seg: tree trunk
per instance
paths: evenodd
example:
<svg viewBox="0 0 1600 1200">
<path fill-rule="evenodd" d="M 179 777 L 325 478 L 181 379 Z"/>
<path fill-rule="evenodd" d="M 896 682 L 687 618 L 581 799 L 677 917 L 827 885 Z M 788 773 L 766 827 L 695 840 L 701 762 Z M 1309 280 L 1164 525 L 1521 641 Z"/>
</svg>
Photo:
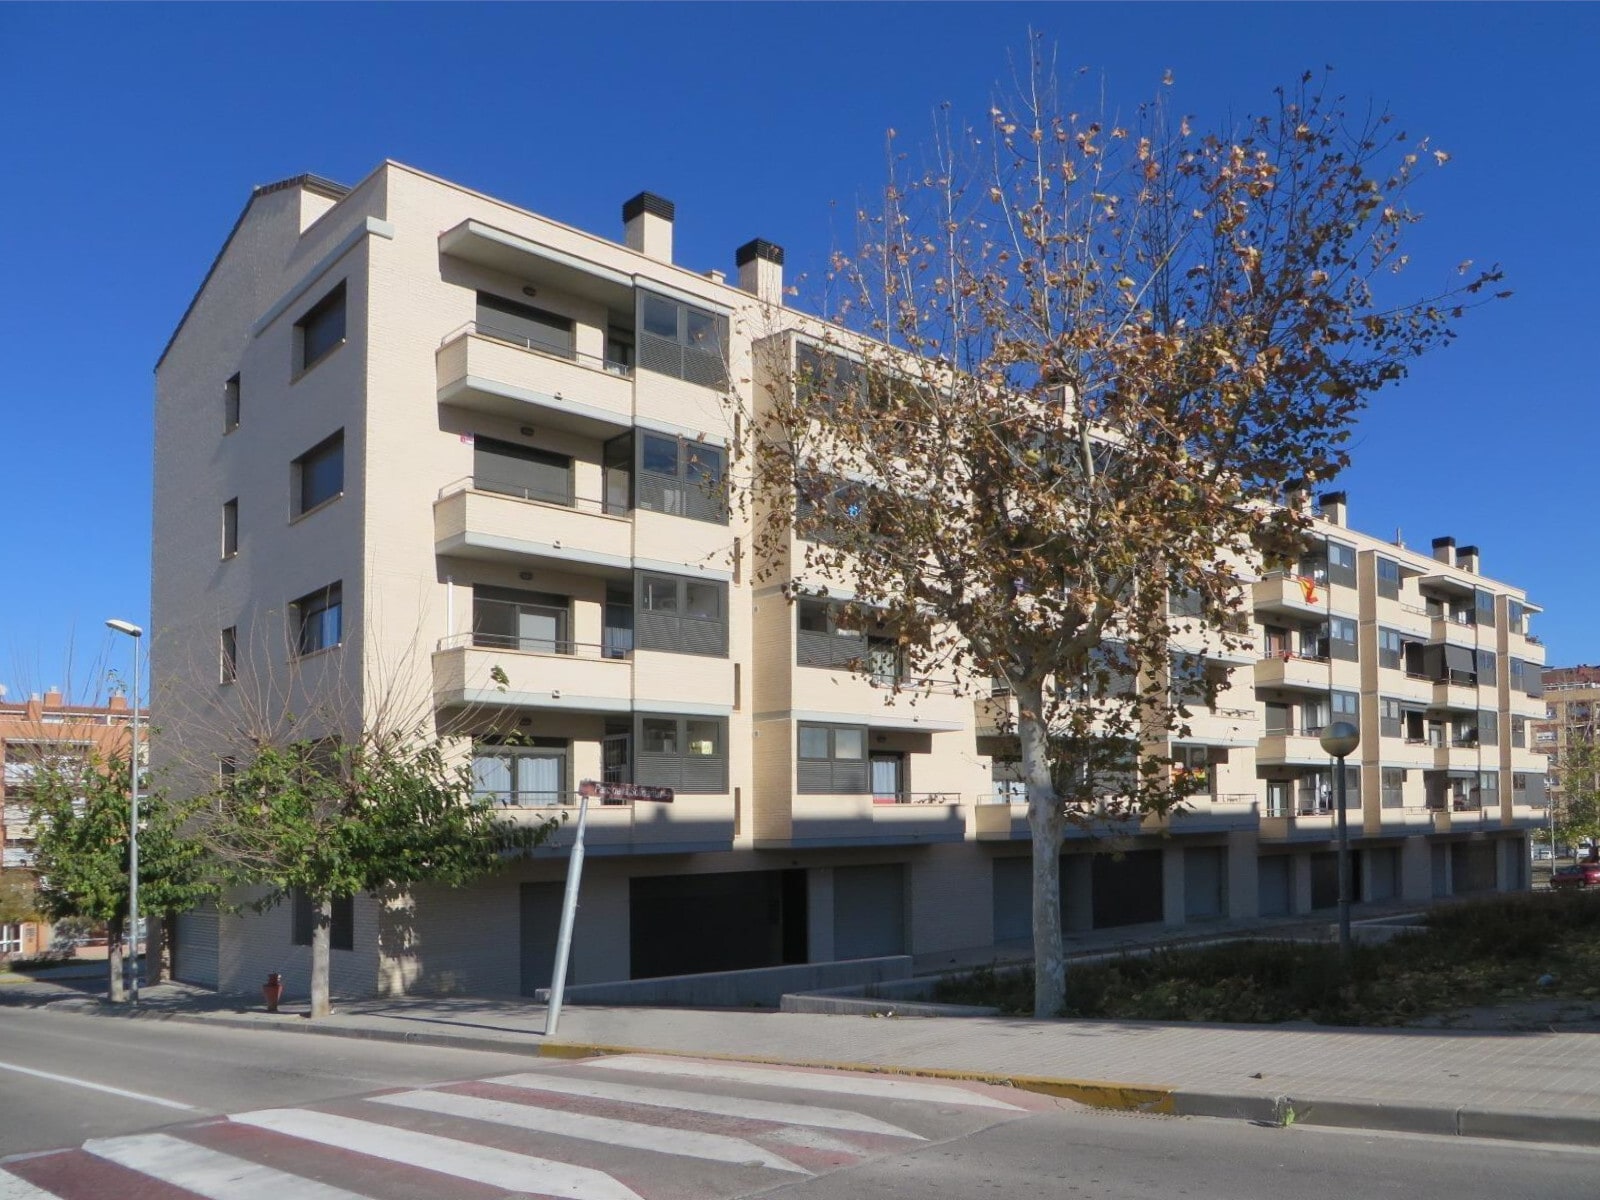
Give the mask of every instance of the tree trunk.
<svg viewBox="0 0 1600 1200">
<path fill-rule="evenodd" d="M 127 999 L 123 976 L 122 932 L 124 923 L 119 919 L 107 922 L 107 940 L 108 998 L 113 1003 L 122 1003 Z"/>
<path fill-rule="evenodd" d="M 1066 998 L 1066 976 L 1063 946 L 1060 883 L 1060 861 L 1065 822 L 1061 802 L 1057 795 L 1051 769 L 1041 687 L 1036 685 L 1026 689 L 1013 689 L 1018 709 L 1017 723 L 1023 776 L 1027 790 L 1028 818 L 1032 841 L 1032 901 L 1035 966 L 1035 1018 L 1058 1017 Z"/>
<path fill-rule="evenodd" d="M 152 913 L 146 917 L 146 944 L 144 960 L 145 974 L 143 980 L 144 986 L 152 987 L 165 981 L 167 942 L 167 923 L 164 914 Z"/>
<path fill-rule="evenodd" d="M 331 931 L 332 908 L 330 899 L 325 898 L 316 902 L 314 914 L 311 955 L 310 1018 L 327 1017 L 331 1012 L 329 993 Z"/>
</svg>

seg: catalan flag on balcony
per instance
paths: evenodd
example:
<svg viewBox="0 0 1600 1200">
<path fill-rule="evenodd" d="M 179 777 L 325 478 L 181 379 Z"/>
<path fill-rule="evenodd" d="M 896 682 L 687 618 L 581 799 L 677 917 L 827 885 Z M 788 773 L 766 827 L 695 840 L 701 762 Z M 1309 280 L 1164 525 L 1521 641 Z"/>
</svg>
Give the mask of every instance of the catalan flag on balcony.
<svg viewBox="0 0 1600 1200">
<path fill-rule="evenodd" d="M 1315 605 L 1319 603 L 1317 588 L 1317 582 L 1312 578 L 1301 576 L 1295 576 L 1296 579 L 1302 590 L 1306 604 Z"/>
</svg>

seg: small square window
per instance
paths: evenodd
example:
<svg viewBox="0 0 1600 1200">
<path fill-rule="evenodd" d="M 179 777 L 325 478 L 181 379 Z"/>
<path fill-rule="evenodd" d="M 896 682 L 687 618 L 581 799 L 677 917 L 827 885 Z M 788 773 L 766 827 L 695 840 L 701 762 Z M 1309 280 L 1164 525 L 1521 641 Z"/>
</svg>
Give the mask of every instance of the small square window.
<svg viewBox="0 0 1600 1200">
<path fill-rule="evenodd" d="M 342 637 L 342 584 L 336 581 L 328 587 L 302 597 L 291 605 L 296 656 L 305 656 L 340 644 Z"/>
<path fill-rule="evenodd" d="M 675 720 L 645 719 L 642 723 L 642 748 L 646 753 L 673 754 L 677 753 L 677 735 L 678 725 Z"/>
<path fill-rule="evenodd" d="M 240 422 L 241 376 L 237 372 L 224 384 L 224 434 L 230 432 L 238 427 Z"/>
<path fill-rule="evenodd" d="M 220 683 L 233 683 L 237 677 L 237 627 L 228 627 L 221 630 L 220 645 Z"/>
<path fill-rule="evenodd" d="M 234 556 L 238 551 L 238 498 L 226 501 L 223 507 L 221 554 L 224 559 Z"/>
<path fill-rule="evenodd" d="M 295 327 L 298 355 L 296 365 L 299 372 L 308 370 L 344 342 L 346 335 L 346 285 L 342 282 L 300 318 Z"/>
<path fill-rule="evenodd" d="M 799 758 L 811 760 L 826 760 L 830 757 L 829 750 L 829 729 L 824 726 L 803 725 L 799 726 Z"/>
<path fill-rule="evenodd" d="M 863 730 L 852 728 L 834 728 L 835 758 L 843 760 L 860 760 L 864 754 L 865 737 Z"/>
<path fill-rule="evenodd" d="M 343 430 L 340 430 L 295 460 L 292 465 L 293 516 L 300 516 L 339 496 L 344 490 L 343 465 L 344 449 Z"/>
</svg>

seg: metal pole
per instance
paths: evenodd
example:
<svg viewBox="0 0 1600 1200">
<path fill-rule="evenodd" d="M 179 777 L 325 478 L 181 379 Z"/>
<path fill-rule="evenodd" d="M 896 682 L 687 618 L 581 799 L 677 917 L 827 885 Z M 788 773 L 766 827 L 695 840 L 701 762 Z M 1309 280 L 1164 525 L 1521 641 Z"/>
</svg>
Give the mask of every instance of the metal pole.
<svg viewBox="0 0 1600 1200">
<path fill-rule="evenodd" d="M 553 1036 L 558 1025 L 563 996 L 584 857 L 584 837 L 589 796 L 585 793 L 580 795 L 580 810 L 574 842 L 570 857 L 554 964 L 544 1036 Z"/>
<path fill-rule="evenodd" d="M 139 1001 L 140 968 L 138 938 L 139 904 L 138 888 L 139 876 L 138 832 L 139 826 L 139 745 L 141 670 L 140 657 L 140 641 L 136 636 L 133 640 L 134 658 L 134 685 L 130 756 L 129 895 L 131 1002 L 136 1007 Z"/>
<path fill-rule="evenodd" d="M 1346 777 L 1345 758 L 1341 755 L 1337 760 L 1336 801 L 1338 809 L 1337 816 L 1338 850 L 1338 898 L 1339 952 L 1342 966 L 1348 968 L 1351 955 L 1351 932 L 1350 928 L 1351 888 L 1346 801 Z"/>
</svg>

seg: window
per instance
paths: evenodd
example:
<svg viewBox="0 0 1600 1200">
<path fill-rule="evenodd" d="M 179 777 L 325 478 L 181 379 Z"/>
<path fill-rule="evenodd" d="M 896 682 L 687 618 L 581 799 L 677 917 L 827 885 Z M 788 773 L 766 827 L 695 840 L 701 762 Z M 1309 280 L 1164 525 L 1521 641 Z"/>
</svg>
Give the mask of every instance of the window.
<svg viewBox="0 0 1600 1200">
<path fill-rule="evenodd" d="M 571 507 L 574 503 L 572 461 L 569 456 L 481 436 L 474 437 L 474 487 L 478 490 Z"/>
<path fill-rule="evenodd" d="M 632 781 L 644 785 L 669 787 L 684 794 L 724 794 L 728 791 L 726 718 L 686 717 L 642 714 L 635 717 L 635 742 L 638 748 Z"/>
<path fill-rule="evenodd" d="M 1484 746 L 1495 746 L 1499 745 L 1498 728 L 1498 717 L 1496 712 L 1492 710 L 1479 710 L 1477 721 L 1478 740 Z"/>
<path fill-rule="evenodd" d="M 1526 606 L 1521 602 L 1511 598 L 1508 602 L 1508 627 L 1510 632 L 1526 636 L 1528 627 Z"/>
<path fill-rule="evenodd" d="M 1330 641 L 1329 657 L 1346 661 L 1358 661 L 1357 627 L 1355 621 L 1346 618 L 1332 617 L 1327 624 Z"/>
<path fill-rule="evenodd" d="M 636 579 L 636 604 L 634 646 L 641 649 L 725 658 L 728 651 L 728 626 L 725 582 L 640 572 Z"/>
<path fill-rule="evenodd" d="M 723 450 L 710 444 L 644 432 L 640 437 L 639 466 L 635 502 L 640 509 L 722 524 L 728 523 L 728 506 L 723 484 L 725 456 Z"/>
<path fill-rule="evenodd" d="M 1353 724 L 1359 724 L 1359 693 L 1344 691 L 1335 691 L 1330 694 L 1332 721 L 1347 721 Z"/>
<path fill-rule="evenodd" d="M 1403 733 L 1403 713 L 1401 702 L 1396 699 L 1380 697 L 1379 703 L 1380 723 L 1380 737 L 1401 737 Z"/>
<path fill-rule="evenodd" d="M 1490 628 L 1494 627 L 1496 622 L 1495 611 L 1495 598 L 1493 593 L 1480 589 L 1476 589 L 1475 597 L 1476 623 L 1480 626 Z"/>
<path fill-rule="evenodd" d="M 1329 583 L 1355 587 L 1357 582 L 1356 571 L 1356 553 L 1354 547 L 1333 541 L 1327 543 L 1328 565 L 1328 579 Z"/>
<path fill-rule="evenodd" d="M 831 414 L 842 401 L 853 397 L 859 401 L 862 385 L 860 365 L 844 356 L 826 351 L 805 343 L 796 346 L 796 398 L 801 405 L 815 405 L 821 415 Z"/>
<path fill-rule="evenodd" d="M 1378 648 L 1379 664 L 1381 668 L 1400 669 L 1403 663 L 1404 647 L 1403 637 L 1400 631 L 1388 628 L 1380 627 L 1378 631 Z"/>
<path fill-rule="evenodd" d="M 1379 596 L 1390 599 L 1398 599 L 1401 586 L 1401 575 L 1399 562 L 1380 556 L 1376 556 L 1376 567 L 1377 588 Z"/>
<path fill-rule="evenodd" d="M 222 514 L 221 555 L 225 559 L 230 558 L 238 553 L 238 501 L 236 497 L 224 503 Z"/>
<path fill-rule="evenodd" d="M 1511 739 L 1513 748 L 1525 748 L 1527 743 L 1526 732 L 1526 719 L 1519 716 L 1513 716 L 1511 720 Z"/>
<path fill-rule="evenodd" d="M 1408 772 L 1403 768 L 1382 767 L 1381 772 L 1381 806 L 1386 809 L 1397 809 L 1403 807 L 1403 790 Z"/>
<path fill-rule="evenodd" d="M 1475 652 L 1475 663 L 1480 686 L 1490 686 L 1496 684 L 1497 680 L 1496 654 L 1494 650 L 1480 649 Z"/>
<path fill-rule="evenodd" d="M 1198 618 L 1203 615 L 1203 599 L 1198 589 L 1188 588 L 1169 587 L 1168 611 L 1170 615 L 1177 617 Z"/>
<path fill-rule="evenodd" d="M 544 353 L 575 360 L 575 325 L 572 319 L 536 307 L 480 291 L 477 295 L 476 327 L 479 333 Z"/>
<path fill-rule="evenodd" d="M 296 459 L 292 465 L 293 516 L 298 517 L 340 496 L 343 491 L 344 438 L 342 429 Z"/>
<path fill-rule="evenodd" d="M 339 581 L 327 587 L 302 597 L 292 603 L 291 610 L 295 639 L 295 651 L 298 656 L 304 656 L 338 645 L 342 639 L 342 587 Z"/>
<path fill-rule="evenodd" d="M 473 586 L 473 642 L 475 646 L 501 648 L 531 653 L 572 654 L 576 648 L 570 640 L 570 602 L 568 597 L 556 594 L 483 586 Z"/>
<path fill-rule="evenodd" d="M 698 385 L 721 389 L 728 385 L 727 363 L 728 318 L 679 301 L 641 289 L 639 293 L 638 340 L 638 365 L 646 370 L 675 377 Z"/>
<path fill-rule="evenodd" d="M 224 384 L 224 435 L 237 428 L 240 422 L 241 376 L 237 372 Z"/>
<path fill-rule="evenodd" d="M 1481 808 L 1499 807 L 1499 771 L 1485 771 L 1478 774 L 1478 789 Z"/>
<path fill-rule="evenodd" d="M 799 723 L 797 751 L 797 790 L 804 794 L 862 794 L 870 790 L 866 752 L 866 728 L 861 726 L 831 725 Z"/>
<path fill-rule="evenodd" d="M 226 627 L 220 633 L 220 663 L 219 670 L 221 683 L 231 683 L 237 679 L 237 627 Z"/>
<path fill-rule="evenodd" d="M 331 902 L 330 949 L 348 951 L 353 949 L 353 897 L 335 897 Z M 292 921 L 291 944 L 301 946 L 311 946 L 315 919 L 313 905 L 309 896 L 299 888 L 291 893 Z"/>
<path fill-rule="evenodd" d="M 299 372 L 307 371 L 344 342 L 346 335 L 345 284 L 341 282 L 301 318 L 294 327 L 297 350 L 296 366 Z"/>
<path fill-rule="evenodd" d="M 571 796 L 567 783 L 569 744 L 564 739 L 528 738 L 511 745 L 494 738 L 485 738 L 474 746 L 473 765 L 474 795 L 504 807 L 550 807 L 570 802 Z"/>
</svg>

